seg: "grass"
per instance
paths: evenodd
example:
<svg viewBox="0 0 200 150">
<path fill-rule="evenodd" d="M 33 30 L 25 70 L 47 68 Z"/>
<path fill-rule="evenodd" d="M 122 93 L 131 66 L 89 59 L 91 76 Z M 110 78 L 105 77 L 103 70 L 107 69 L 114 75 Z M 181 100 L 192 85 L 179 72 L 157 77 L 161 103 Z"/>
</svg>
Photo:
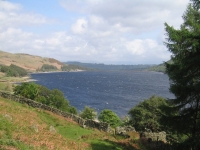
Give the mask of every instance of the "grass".
<svg viewBox="0 0 200 150">
<path fill-rule="evenodd" d="M 0 82 L 0 90 L 5 90 L 6 88 L 6 82 Z"/>
<path fill-rule="evenodd" d="M 137 150 L 141 149 L 138 142 L 138 133 L 132 133 L 131 138 L 127 139 L 117 137 L 111 134 L 107 133 L 94 129 L 85 129 L 81 127 L 76 123 L 69 119 L 54 114 L 50 112 L 39 109 L 33 108 L 25 104 L 21 104 L 16 102 L 5 99 L 0 97 L 0 149 L 11 150 L 11 149 L 16 150 L 65 150 Z M 135 139 L 133 143 L 133 139 Z"/>
<path fill-rule="evenodd" d="M 37 56 L 30 55 L 24 54 L 14 54 L 1 51 L 0 52 L 0 64 L 3 64 L 9 66 L 11 64 L 13 64 L 21 67 L 27 70 L 33 71 L 33 72 L 37 70 L 35 69 L 41 68 L 43 64 L 47 64 L 56 66 L 57 68 L 61 68 L 61 64 L 60 62 L 56 63 L 56 61 L 52 62 L 49 61 L 53 59 L 44 58 Z"/>
<path fill-rule="evenodd" d="M 20 141 L 13 139 L 13 131 L 14 133 L 17 129 L 17 126 L 13 123 L 11 117 L 12 119 L 12 117 L 6 114 L 2 114 L 0 117 L 0 149 L 6 149 L 4 150 L 9 149 L 12 147 L 15 147 L 19 149 L 32 149 L 34 148 Z"/>
<path fill-rule="evenodd" d="M 91 143 L 92 147 L 92 149 L 99 150 L 123 150 L 123 147 L 119 147 L 119 146 L 112 142 L 100 140 L 96 141 L 95 141 Z"/>
<path fill-rule="evenodd" d="M 29 79 L 28 75 L 27 77 L 10 77 L 4 76 L 6 75 L 0 72 L 0 90 L 3 91 L 11 92 L 13 91 L 13 87 L 17 85 L 15 83 L 21 82 L 25 82 Z"/>
</svg>

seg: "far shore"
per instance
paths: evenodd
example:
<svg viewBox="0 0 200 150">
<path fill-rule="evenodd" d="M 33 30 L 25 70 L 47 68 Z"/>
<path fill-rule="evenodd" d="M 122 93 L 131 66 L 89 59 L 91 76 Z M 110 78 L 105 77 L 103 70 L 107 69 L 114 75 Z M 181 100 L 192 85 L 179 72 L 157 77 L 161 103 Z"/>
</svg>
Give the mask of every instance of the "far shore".
<svg viewBox="0 0 200 150">
<path fill-rule="evenodd" d="M 50 73 L 54 73 L 69 72 L 81 72 L 86 70 L 72 70 L 70 71 L 56 71 L 42 72 L 30 72 L 28 76 L 20 77 L 10 77 L 9 79 L 9 77 L 6 79 L 2 79 L 0 82 L 6 82 L 4 83 L 9 82 L 11 82 L 9 83 L 15 84 L 27 82 L 34 82 L 38 80 L 36 80 L 31 78 L 31 74 L 41 74 Z"/>
<path fill-rule="evenodd" d="M 54 73 L 67 72 L 82 72 L 86 70 L 78 70 L 77 68 L 77 70 L 63 71 L 55 71 L 41 72 L 32 72 L 29 74 L 37 74 L 50 73 Z"/>
<path fill-rule="evenodd" d="M 33 74 L 41 74 L 50 73 L 54 73 L 69 72 L 81 72 L 86 70 L 73 70 L 71 71 L 57 71 L 43 72 L 33 72 L 29 73 L 30 75 Z M 10 82 L 14 84 L 17 83 L 32 82 L 38 81 L 36 80 L 31 78 L 31 76 L 24 76 L 26 77 L 21 77 L 22 80 L 12 82 Z"/>
</svg>

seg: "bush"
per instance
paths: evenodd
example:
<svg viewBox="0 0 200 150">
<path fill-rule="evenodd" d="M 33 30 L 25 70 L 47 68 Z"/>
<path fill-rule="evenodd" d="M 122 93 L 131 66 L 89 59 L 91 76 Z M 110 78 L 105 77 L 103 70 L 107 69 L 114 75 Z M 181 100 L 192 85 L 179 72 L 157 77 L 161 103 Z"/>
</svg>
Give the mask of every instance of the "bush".
<svg viewBox="0 0 200 150">
<path fill-rule="evenodd" d="M 77 114 L 77 111 L 75 107 L 70 106 L 69 101 L 65 99 L 64 94 L 59 90 L 58 89 L 50 90 L 47 88 L 43 86 L 36 84 L 32 82 L 33 83 L 22 83 L 22 84 L 17 86 L 14 88 L 14 92 L 16 95 L 20 95 L 25 97 L 39 102 L 46 105 L 54 107 L 63 111 L 66 111 L 75 114 Z"/>
<path fill-rule="evenodd" d="M 145 130 L 145 128 L 151 129 L 153 131 L 157 131 L 161 130 L 162 125 L 161 120 L 162 115 L 161 115 L 163 110 L 168 104 L 166 100 L 164 98 L 160 97 L 153 96 L 141 102 L 136 106 L 129 111 L 130 119 L 130 124 L 136 128 L 136 130 L 143 131 Z"/>
<path fill-rule="evenodd" d="M 116 127 L 121 125 L 121 121 L 119 117 L 118 118 L 117 114 L 112 111 L 108 109 L 104 109 L 100 114 L 98 118 L 100 120 L 98 121 L 109 123 L 111 127 Z"/>
<path fill-rule="evenodd" d="M 80 113 L 80 117 L 84 118 L 85 119 L 95 119 L 97 115 L 97 113 L 94 109 L 87 106 L 85 106 L 84 110 Z"/>
<path fill-rule="evenodd" d="M 39 90 L 38 85 L 32 82 L 33 83 L 22 83 L 21 85 L 17 85 L 14 89 L 14 93 L 17 95 L 20 95 L 26 98 L 28 98 L 34 100 L 38 97 L 38 94 Z"/>
</svg>

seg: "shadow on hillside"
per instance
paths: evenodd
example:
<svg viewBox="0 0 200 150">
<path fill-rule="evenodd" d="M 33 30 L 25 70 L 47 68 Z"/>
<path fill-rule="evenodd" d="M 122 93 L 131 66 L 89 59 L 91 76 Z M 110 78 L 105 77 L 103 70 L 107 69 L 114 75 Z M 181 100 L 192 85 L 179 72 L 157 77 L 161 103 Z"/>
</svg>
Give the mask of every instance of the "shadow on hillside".
<svg viewBox="0 0 200 150">
<path fill-rule="evenodd" d="M 99 140 L 97 141 L 92 143 L 91 146 L 92 146 L 92 150 L 121 150 L 119 149 L 124 150 L 138 150 L 138 149 L 128 143 L 116 142 L 108 140 Z"/>
</svg>

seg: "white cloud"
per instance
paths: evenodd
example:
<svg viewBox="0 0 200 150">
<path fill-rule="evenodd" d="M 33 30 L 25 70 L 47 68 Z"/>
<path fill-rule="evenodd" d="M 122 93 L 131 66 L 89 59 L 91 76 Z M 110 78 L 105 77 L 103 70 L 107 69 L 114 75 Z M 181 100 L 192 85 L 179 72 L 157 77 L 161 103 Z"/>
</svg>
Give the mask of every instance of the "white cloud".
<svg viewBox="0 0 200 150">
<path fill-rule="evenodd" d="M 47 23 L 47 21 L 45 17 L 41 15 L 37 14 L 29 13 L 21 11 L 23 10 L 21 5 L 12 3 L 5 1 L 0 1 L 0 20 L 2 20 L 1 23 L 0 30 L 5 30 L 7 28 L 12 27 L 10 28 L 17 27 L 18 27 L 22 25 L 29 25 L 29 26 L 41 24 Z"/>
<path fill-rule="evenodd" d="M 125 46 L 126 46 L 127 50 L 133 55 L 140 55 L 144 54 L 145 50 L 144 49 L 144 41 L 142 40 L 137 40 L 139 39 L 136 40 L 127 42 Z"/>
<path fill-rule="evenodd" d="M 182 19 L 181 17 L 189 1 L 190 0 L 179 0 L 175 1 L 171 0 L 152 0 L 154 1 L 142 0 L 138 1 L 134 0 L 119 1 L 113 0 L 108 0 L 96 1 L 88 0 L 84 1 L 76 0 L 73 3 L 73 10 L 65 6 L 71 6 L 73 2 L 66 1 L 62 1 L 61 5 L 67 9 L 67 10 L 76 11 L 103 18 L 105 20 L 112 26 L 119 24 L 124 28 L 130 28 L 133 33 L 144 32 L 155 29 L 159 27 L 165 23 L 163 22 L 169 22 L 175 26 L 179 26 Z"/>
<path fill-rule="evenodd" d="M 16 4 L 5 1 L 0 1 L 0 10 L 3 11 L 1 10 L 6 11 L 19 10 L 23 7 L 19 4 Z"/>
<path fill-rule="evenodd" d="M 130 64 L 147 63 L 160 63 L 169 59 L 171 55 L 163 44 L 164 38 L 164 22 L 168 22 L 171 25 L 178 27 L 182 21 L 181 17 L 189 0 L 176 0 L 178 1 L 166 0 L 161 1 L 157 0 L 150 1 L 146 0 L 137 1 L 133 0 L 120 1 L 110 0 L 65 0 L 67 1 L 61 0 L 60 3 L 72 19 L 65 18 L 67 21 L 66 30 L 57 28 L 54 31 L 48 30 L 48 33 L 36 33 L 35 30 L 40 29 L 41 25 L 45 25 L 44 31 L 48 27 L 49 23 L 52 18 L 39 14 L 32 13 L 25 11 L 22 4 L 17 4 L 5 1 L 0 1 L 0 20 L 2 20 L 0 28 L 0 49 L 10 52 L 20 52 L 43 56 L 46 57 L 52 57 L 62 61 L 72 61 L 74 60 L 86 62 L 111 63 L 126 63 Z M 29 31 L 23 29 L 25 27 L 30 29 L 35 28 Z M 58 20 L 58 24 L 62 24 L 63 20 Z"/>
<path fill-rule="evenodd" d="M 78 19 L 75 24 L 72 25 L 72 31 L 77 34 L 83 34 L 87 29 L 87 21 L 84 19 Z"/>
</svg>

